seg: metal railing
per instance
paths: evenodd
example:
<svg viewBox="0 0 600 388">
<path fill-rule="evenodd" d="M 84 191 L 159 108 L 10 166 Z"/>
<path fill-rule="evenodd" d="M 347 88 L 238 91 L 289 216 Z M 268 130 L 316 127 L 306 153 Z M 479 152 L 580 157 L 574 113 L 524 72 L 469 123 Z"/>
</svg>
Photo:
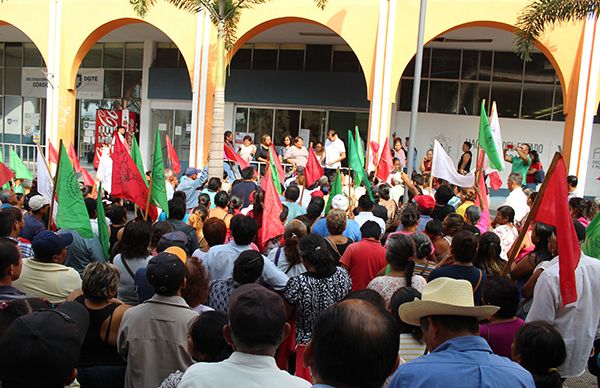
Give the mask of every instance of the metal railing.
<svg viewBox="0 0 600 388">
<path fill-rule="evenodd" d="M 28 168 L 35 174 L 36 168 L 37 144 L 4 143 L 0 142 L 0 149 L 2 153 L 3 160 L 0 160 L 0 162 L 4 163 L 9 166 L 9 159 L 10 149 L 13 148 L 17 154 Z"/>
</svg>

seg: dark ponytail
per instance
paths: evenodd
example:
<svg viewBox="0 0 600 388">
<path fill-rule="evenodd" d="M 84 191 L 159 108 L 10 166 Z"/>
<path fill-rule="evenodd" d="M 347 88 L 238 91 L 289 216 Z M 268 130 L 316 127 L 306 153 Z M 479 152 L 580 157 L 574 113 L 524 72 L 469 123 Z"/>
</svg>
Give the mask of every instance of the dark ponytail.
<svg viewBox="0 0 600 388">
<path fill-rule="evenodd" d="M 336 268 L 334 260 L 329 251 L 326 244 L 327 244 L 323 237 L 314 233 L 309 233 L 298 242 L 298 249 L 303 261 L 308 264 L 314 267 L 315 274 L 319 277 L 329 277 L 335 272 Z"/>
<path fill-rule="evenodd" d="M 415 245 L 412 238 L 406 235 L 396 234 L 397 235 L 392 235 L 388 238 L 386 246 L 386 260 L 394 270 L 405 272 L 407 285 L 408 287 L 412 287 L 412 280 L 415 264 L 413 260 L 415 256 Z"/>
</svg>

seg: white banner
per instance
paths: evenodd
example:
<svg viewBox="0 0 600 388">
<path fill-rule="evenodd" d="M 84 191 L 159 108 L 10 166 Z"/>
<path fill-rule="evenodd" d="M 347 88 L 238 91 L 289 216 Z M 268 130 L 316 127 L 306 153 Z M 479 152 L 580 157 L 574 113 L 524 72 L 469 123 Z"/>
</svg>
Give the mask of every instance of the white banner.
<svg viewBox="0 0 600 388">
<path fill-rule="evenodd" d="M 103 99 L 104 81 L 104 69 L 82 69 L 80 68 L 77 75 L 76 84 L 76 99 Z"/>
<path fill-rule="evenodd" d="M 48 81 L 46 77 L 43 72 L 43 68 L 22 68 L 22 73 L 21 86 L 22 96 L 27 97 L 35 97 L 46 98 L 46 90 L 48 86 Z"/>
</svg>

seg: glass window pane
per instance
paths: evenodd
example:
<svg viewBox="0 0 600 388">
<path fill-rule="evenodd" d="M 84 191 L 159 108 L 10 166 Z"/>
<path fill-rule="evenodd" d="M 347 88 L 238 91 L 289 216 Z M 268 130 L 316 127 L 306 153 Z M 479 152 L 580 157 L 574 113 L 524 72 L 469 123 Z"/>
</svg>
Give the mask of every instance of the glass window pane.
<svg viewBox="0 0 600 388">
<path fill-rule="evenodd" d="M 497 102 L 498 116 L 503 117 L 518 118 L 519 114 L 519 110 L 521 89 L 521 84 L 517 83 L 493 83 L 491 95 L 491 100 Z"/>
<path fill-rule="evenodd" d="M 0 134 L 2 135 L 2 139 L 3 139 L 4 125 L 4 97 L 0 96 Z M 4 163 L 6 161 L 0 159 L 0 162 Z M 3 158 L 4 156 L 4 155 L 8 156 L 8 154 L 4 154 L 3 152 Z"/>
<path fill-rule="evenodd" d="M 102 68 L 102 43 L 96 43 L 88 52 L 84 58 L 82 62 L 81 67 L 86 68 Z"/>
<path fill-rule="evenodd" d="M 526 119 L 551 120 L 552 104 L 554 87 L 551 85 L 525 85 L 523 89 L 523 93 L 521 113 L 521 118 Z"/>
<path fill-rule="evenodd" d="M 306 45 L 306 58 L 305 69 L 308 71 L 330 71 L 331 69 L 332 45 Z"/>
<path fill-rule="evenodd" d="M 358 72 L 360 67 L 358 59 L 353 51 L 341 51 L 335 50 L 333 54 L 333 62 L 332 71 L 337 72 Z"/>
<path fill-rule="evenodd" d="M 423 52 L 422 73 L 422 77 L 429 77 L 429 71 L 431 56 L 431 49 L 426 47 L 425 47 Z M 409 62 L 403 74 L 403 77 L 413 77 L 415 69 L 415 57 Z"/>
<path fill-rule="evenodd" d="M 132 69 L 141 69 L 143 66 L 143 51 L 144 46 L 143 43 L 127 43 L 125 47 L 125 68 Z"/>
<path fill-rule="evenodd" d="M 21 96 L 21 68 L 12 68 L 8 67 L 4 69 L 5 73 L 5 95 L 14 95 Z"/>
<path fill-rule="evenodd" d="M 23 56 L 24 54 L 23 63 L 23 67 L 40 67 L 42 64 L 42 58 L 41 54 L 35 44 L 31 43 L 23 43 Z"/>
<path fill-rule="evenodd" d="M 322 111 L 309 111 L 303 110 L 301 117 L 301 129 L 310 129 L 310 139 L 304 139 L 304 144 L 307 148 L 312 140 L 313 144 L 318 141 L 323 141 L 324 139 L 326 113 Z M 354 126 L 350 126 L 352 127 L 347 128 L 354 128 Z"/>
<path fill-rule="evenodd" d="M 433 113 L 451 113 L 456 114 L 457 110 L 458 88 L 459 82 L 430 81 L 430 91 L 428 103 L 428 112 Z"/>
<path fill-rule="evenodd" d="M 491 52 L 485 51 L 463 50 L 463 57 L 462 64 L 461 79 L 466 80 L 490 80 L 491 60 Z"/>
<path fill-rule="evenodd" d="M 493 81 L 521 82 L 523 77 L 523 68 L 524 62 L 515 53 L 509 52 L 494 52 L 494 60 Z"/>
<path fill-rule="evenodd" d="M 260 70 L 275 70 L 277 67 L 277 57 L 278 49 L 254 49 L 253 65 L 253 69 Z"/>
<path fill-rule="evenodd" d="M 280 49 L 279 54 L 279 70 L 302 71 L 304 66 L 304 50 L 298 49 Z"/>
<path fill-rule="evenodd" d="M 153 67 L 162 68 L 178 68 L 178 61 L 179 51 L 177 48 L 167 47 L 157 47 L 156 52 L 156 57 L 154 62 Z"/>
<path fill-rule="evenodd" d="M 252 61 L 252 48 L 240 48 L 235 54 L 230 63 L 230 67 L 233 69 L 250 69 Z"/>
<path fill-rule="evenodd" d="M 22 67 L 22 43 L 6 42 L 5 45 L 5 66 L 18 67 Z"/>
<path fill-rule="evenodd" d="M 4 94 L 4 69 L 2 68 L 0 68 L 0 95 Z"/>
<path fill-rule="evenodd" d="M 23 107 L 23 137 L 22 141 L 25 143 L 32 144 L 37 140 L 39 141 L 41 136 L 42 120 L 42 98 L 24 98 Z"/>
<path fill-rule="evenodd" d="M 4 65 L 4 43 L 0 43 L 0 67 L 3 67 Z"/>
<path fill-rule="evenodd" d="M 122 70 L 105 70 L 104 79 L 104 98 L 121 98 L 122 96 L 121 92 L 122 76 Z"/>
<path fill-rule="evenodd" d="M 492 56 L 492 51 L 481 51 L 480 54 L 480 64 L 479 69 L 478 80 L 491 80 Z"/>
<path fill-rule="evenodd" d="M 554 84 L 555 78 L 555 73 L 554 69 L 552 65 L 545 55 L 541 53 L 532 53 L 532 62 L 525 62 L 525 83 L 535 83 Z"/>
<path fill-rule="evenodd" d="M 462 82 L 460 86 L 459 103 L 459 108 L 458 113 L 462 115 L 479 115 L 480 111 L 481 101 L 485 99 L 489 101 L 489 95 L 490 83 L 480 83 Z"/>
<path fill-rule="evenodd" d="M 255 139 L 259 139 L 255 142 L 258 144 L 261 136 L 265 133 L 272 136 L 273 126 L 273 109 L 261 109 L 249 108 L 249 128 L 248 132 L 255 134 Z"/>
<path fill-rule="evenodd" d="M 404 111 L 410 111 L 412 103 L 413 79 L 401 79 L 401 86 L 399 106 L 399 110 Z M 419 98 L 419 104 L 418 111 L 422 112 L 426 111 L 428 80 L 422 80 L 421 82 Z"/>
<path fill-rule="evenodd" d="M 300 122 L 300 110 L 282 110 L 278 109 L 275 113 L 275 127 L 273 139 L 273 143 L 278 146 L 283 145 L 283 139 L 284 135 L 289 133 L 293 137 L 297 136 Z M 308 144 L 308 140 L 304 139 L 306 147 Z"/>
<path fill-rule="evenodd" d="M 134 70 L 125 70 L 124 73 L 124 81 L 123 96 L 124 98 L 135 97 L 140 97 L 141 93 L 142 71 Z"/>
<path fill-rule="evenodd" d="M 4 131 L 5 135 L 13 135 L 9 137 L 5 137 L 5 141 L 10 142 L 20 142 L 21 129 L 22 107 L 22 98 L 15 96 L 5 96 L 4 101 L 5 102 Z"/>
<path fill-rule="evenodd" d="M 248 108 L 243 108 L 238 107 L 236 110 L 235 123 L 235 127 L 234 131 L 237 133 L 238 132 L 247 132 L 248 127 Z M 255 142 L 258 142 L 258 139 L 255 138 Z"/>
<path fill-rule="evenodd" d="M 432 49 L 431 78 L 437 78 L 458 79 L 460 71 L 461 51 L 459 50 L 437 49 Z"/>
<path fill-rule="evenodd" d="M 123 68 L 123 57 L 124 43 L 104 43 L 104 51 L 103 55 L 104 59 L 104 68 L 116 68 L 120 69 Z"/>
<path fill-rule="evenodd" d="M 191 120 L 192 112 L 187 110 L 175 110 L 174 134 L 173 135 L 174 146 L 182 164 L 186 164 L 189 165 L 189 158 L 191 139 L 191 132 L 186 131 L 186 126 L 191 124 Z"/>
<path fill-rule="evenodd" d="M 562 90 L 560 86 L 555 86 L 555 92 L 553 111 L 553 115 L 552 120 L 555 121 L 565 121 L 565 118 L 563 110 L 564 107 L 563 102 Z"/>
</svg>

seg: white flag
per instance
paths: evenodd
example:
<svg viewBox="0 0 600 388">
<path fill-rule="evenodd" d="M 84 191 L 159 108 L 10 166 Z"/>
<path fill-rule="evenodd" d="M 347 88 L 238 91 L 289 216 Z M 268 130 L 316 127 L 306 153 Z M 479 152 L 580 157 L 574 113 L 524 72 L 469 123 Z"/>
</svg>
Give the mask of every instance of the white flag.
<svg viewBox="0 0 600 388">
<path fill-rule="evenodd" d="M 112 176 L 113 162 L 109 154 L 108 148 L 104 147 L 102 154 L 99 160 L 98 169 L 96 175 L 96 179 L 100 182 L 102 182 L 103 188 L 106 192 L 111 193 L 112 183 Z"/>
<path fill-rule="evenodd" d="M 444 179 L 452 184 L 462 187 L 473 187 L 475 183 L 474 172 L 472 171 L 466 175 L 459 174 L 451 158 L 445 151 L 440 143 L 435 139 L 434 145 L 432 165 L 432 171 L 431 169 L 432 176 Z"/>
<path fill-rule="evenodd" d="M 492 135 L 494 143 L 496 147 L 498 154 L 501 158 L 502 167 L 504 168 L 505 164 L 503 157 L 503 144 L 498 116 L 497 111 L 496 104 L 495 100 L 492 105 L 489 123 L 490 123 L 490 131 Z M 484 160 L 484 167 L 487 174 L 489 174 L 498 170 L 490 168 L 490 164 L 487 153 Z"/>
<path fill-rule="evenodd" d="M 38 148 L 37 155 L 37 189 L 40 194 L 45 197 L 48 201 L 52 201 L 53 191 L 53 180 L 48 170 L 46 162 L 43 157 L 39 149 Z"/>
</svg>

